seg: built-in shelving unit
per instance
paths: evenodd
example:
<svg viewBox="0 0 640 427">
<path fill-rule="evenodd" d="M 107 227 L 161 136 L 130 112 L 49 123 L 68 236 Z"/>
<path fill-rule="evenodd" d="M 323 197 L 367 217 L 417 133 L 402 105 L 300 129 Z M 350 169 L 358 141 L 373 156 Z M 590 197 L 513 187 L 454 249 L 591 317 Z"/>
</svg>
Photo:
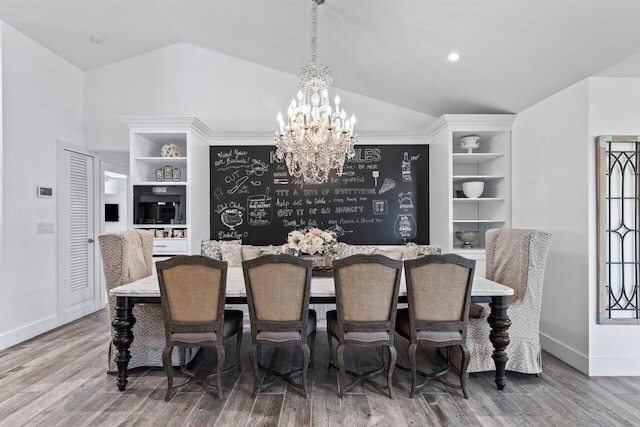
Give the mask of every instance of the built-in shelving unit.
<svg viewBox="0 0 640 427">
<path fill-rule="evenodd" d="M 129 125 L 130 133 L 130 192 L 131 208 L 129 214 L 129 227 L 139 229 L 148 229 L 154 231 L 154 255 L 172 255 L 200 253 L 200 240 L 208 237 L 209 221 L 209 179 L 194 179 L 208 175 L 208 139 L 213 133 L 195 117 L 121 117 L 123 121 Z M 142 221 L 134 216 L 135 202 L 134 193 L 148 191 L 145 200 L 161 200 L 160 194 L 174 194 L 179 203 L 174 217 L 158 219 L 155 223 L 148 219 Z M 181 157 L 163 157 L 160 152 L 165 144 L 176 144 L 180 149 Z"/>
<path fill-rule="evenodd" d="M 430 141 L 430 169 L 431 243 L 442 247 L 444 252 L 461 253 L 482 262 L 481 271 L 484 272 L 485 234 L 489 228 L 505 228 L 511 226 L 511 173 L 510 169 L 511 141 L 511 127 L 516 115 L 502 115 L 444 115 L 434 122 L 428 130 Z M 483 181 L 484 189 L 479 198 L 466 198 L 462 192 L 462 184 L 469 181 Z M 478 231 L 478 240 L 473 244 L 474 248 L 462 248 L 455 235 L 456 231 Z M 470 153 L 460 147 L 460 137 L 479 135 L 479 147 Z"/>
</svg>

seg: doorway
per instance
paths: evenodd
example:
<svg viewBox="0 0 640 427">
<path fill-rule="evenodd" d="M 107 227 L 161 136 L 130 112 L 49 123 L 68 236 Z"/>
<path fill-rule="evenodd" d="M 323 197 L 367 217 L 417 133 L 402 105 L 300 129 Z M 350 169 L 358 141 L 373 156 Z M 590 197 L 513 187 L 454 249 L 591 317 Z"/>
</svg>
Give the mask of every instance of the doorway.
<svg viewBox="0 0 640 427">
<path fill-rule="evenodd" d="M 99 207 L 100 215 L 100 227 L 99 234 L 128 230 L 128 197 L 129 169 L 127 167 L 104 161 L 100 161 L 100 171 L 101 191 Z M 100 283 L 99 294 L 101 308 L 106 305 L 106 287 L 102 270 L 102 262 L 98 262 L 98 275 Z M 95 250 L 99 251 L 99 247 Z"/>
</svg>

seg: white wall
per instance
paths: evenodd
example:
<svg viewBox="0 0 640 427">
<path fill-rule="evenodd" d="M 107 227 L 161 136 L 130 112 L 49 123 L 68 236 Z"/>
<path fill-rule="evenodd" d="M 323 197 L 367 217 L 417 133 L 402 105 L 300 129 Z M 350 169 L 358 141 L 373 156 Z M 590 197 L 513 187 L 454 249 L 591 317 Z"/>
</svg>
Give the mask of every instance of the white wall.
<svg viewBox="0 0 640 427">
<path fill-rule="evenodd" d="M 513 200 L 512 223 L 514 228 L 535 228 L 552 233 L 545 277 L 540 327 L 543 348 L 584 372 L 588 372 L 589 342 L 589 250 L 589 198 L 590 194 L 589 175 L 591 168 L 589 151 L 593 149 L 588 136 L 588 82 L 584 80 L 562 91 L 518 114 L 514 124 L 512 150 L 512 196 Z"/>
<path fill-rule="evenodd" d="M 3 111 L 2 142 L 3 156 L 1 166 L 4 179 L 0 195 L 2 199 L 1 233 L 2 255 L 2 279 L 0 283 L 2 321 L 0 325 L 0 348 L 7 347 L 58 325 L 57 310 L 57 234 L 36 234 L 36 222 L 57 223 L 56 210 L 57 184 L 57 139 L 84 146 L 84 73 L 80 70 L 6 24 L 1 23 L 2 45 L 2 107 Z M 37 185 L 51 186 L 54 190 L 54 198 L 36 198 Z"/>
<path fill-rule="evenodd" d="M 275 130 L 277 125 L 275 118 L 279 109 L 285 114 L 288 105 L 299 89 L 299 77 L 185 43 L 180 43 L 86 72 L 86 135 L 89 148 L 95 150 L 128 150 L 128 128 L 117 116 L 167 116 L 196 116 L 214 131 L 256 131 Z M 346 110 L 358 118 L 357 131 L 423 129 L 436 118 L 337 88 L 330 91 L 331 95 L 339 94 Z"/>
<path fill-rule="evenodd" d="M 589 290 L 589 313 L 590 335 L 589 343 L 590 375 L 640 375 L 640 327 L 636 325 L 597 325 L 597 285 L 595 243 L 596 235 L 595 219 L 591 229 L 593 254 L 590 274 L 592 278 Z M 600 135 L 640 135 L 640 78 L 590 78 L 589 83 L 589 134 L 590 148 L 595 146 L 595 138 Z M 588 179 L 591 197 L 589 210 L 595 212 L 596 207 L 595 194 L 595 147 L 589 151 L 593 157 L 589 162 L 594 173 Z"/>
</svg>

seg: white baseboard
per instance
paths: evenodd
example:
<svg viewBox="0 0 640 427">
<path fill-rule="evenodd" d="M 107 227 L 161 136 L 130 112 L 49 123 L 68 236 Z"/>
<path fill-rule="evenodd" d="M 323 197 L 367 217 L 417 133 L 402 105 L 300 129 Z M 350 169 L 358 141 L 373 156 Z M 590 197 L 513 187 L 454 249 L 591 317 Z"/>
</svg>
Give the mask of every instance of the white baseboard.
<svg viewBox="0 0 640 427">
<path fill-rule="evenodd" d="M 544 350 L 580 371 L 589 376 L 589 360 L 588 356 L 583 354 L 575 349 L 543 333 L 540 333 L 540 337 L 541 345 Z M 544 370 L 544 360 L 543 362 L 543 372 Z M 508 346 L 507 348 L 507 354 L 508 352 Z"/>
<path fill-rule="evenodd" d="M 82 303 L 69 307 L 65 309 L 63 314 L 63 318 L 61 322 L 65 324 L 81 318 L 85 316 L 93 313 L 105 307 L 98 301 L 92 301 L 87 303 Z"/>
<path fill-rule="evenodd" d="M 60 326 L 60 323 L 57 315 L 53 315 L 32 323 L 1 334 L 0 335 L 0 349 L 4 349 L 25 341 L 38 335 Z"/>
<path fill-rule="evenodd" d="M 590 358 L 589 375 L 592 376 L 640 376 L 640 358 Z"/>
</svg>

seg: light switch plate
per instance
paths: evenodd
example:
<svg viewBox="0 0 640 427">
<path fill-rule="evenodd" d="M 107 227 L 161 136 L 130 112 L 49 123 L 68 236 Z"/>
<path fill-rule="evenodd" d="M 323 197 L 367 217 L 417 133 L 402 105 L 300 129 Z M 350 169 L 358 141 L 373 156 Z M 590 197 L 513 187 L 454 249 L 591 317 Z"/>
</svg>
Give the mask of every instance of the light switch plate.
<svg viewBox="0 0 640 427">
<path fill-rule="evenodd" d="M 51 198 L 53 195 L 53 189 L 52 187 L 38 186 L 37 189 L 37 193 L 38 197 L 42 197 Z"/>
</svg>

